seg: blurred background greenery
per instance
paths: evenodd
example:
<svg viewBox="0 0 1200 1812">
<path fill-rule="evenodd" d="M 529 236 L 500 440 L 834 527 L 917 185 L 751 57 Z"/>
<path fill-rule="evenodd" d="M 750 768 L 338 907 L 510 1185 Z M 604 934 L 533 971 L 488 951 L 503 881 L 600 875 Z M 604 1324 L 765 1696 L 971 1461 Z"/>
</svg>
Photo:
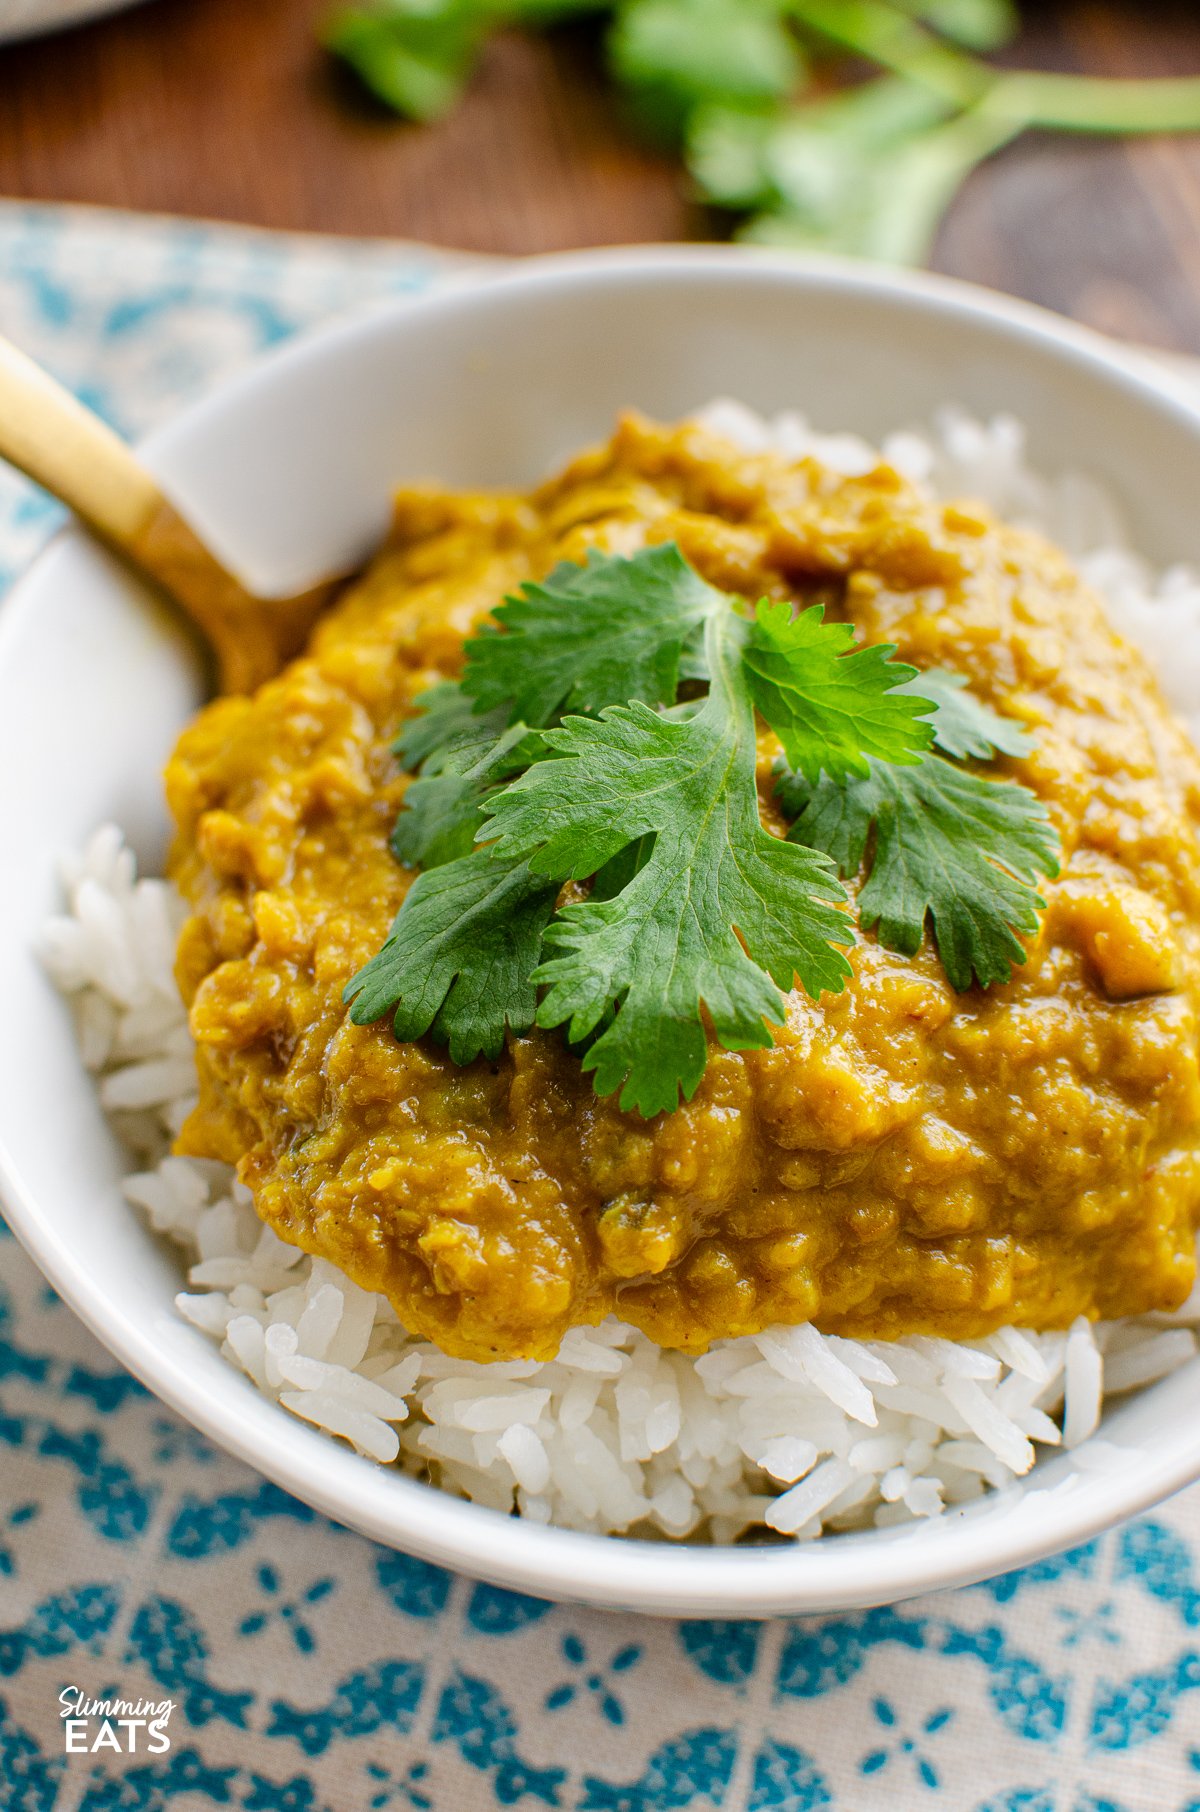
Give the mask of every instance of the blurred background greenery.
<svg viewBox="0 0 1200 1812">
<path fill-rule="evenodd" d="M 491 36 L 502 30 L 548 31 L 585 18 L 596 24 L 608 78 L 622 98 L 629 128 L 679 151 L 699 199 L 729 214 L 739 238 L 906 263 L 919 263 L 928 255 L 942 214 L 968 173 L 1002 146 L 1029 129 L 1098 134 L 1159 133 L 1200 129 L 1200 78 L 1121 79 L 1007 67 L 991 59 L 1015 41 L 1021 24 L 1015 0 L 372 0 L 336 11 L 324 25 L 323 40 L 383 105 L 412 121 L 438 120 L 458 103 Z"/>
</svg>

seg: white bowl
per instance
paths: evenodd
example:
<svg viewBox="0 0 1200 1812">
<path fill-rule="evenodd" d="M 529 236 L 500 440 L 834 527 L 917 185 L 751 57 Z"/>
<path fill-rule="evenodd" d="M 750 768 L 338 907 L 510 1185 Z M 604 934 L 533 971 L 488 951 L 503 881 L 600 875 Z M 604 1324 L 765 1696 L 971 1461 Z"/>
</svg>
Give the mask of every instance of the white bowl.
<svg viewBox="0 0 1200 1812">
<path fill-rule="evenodd" d="M 459 485 L 525 484 L 582 441 L 603 435 L 624 404 L 673 418 L 720 393 L 765 410 L 800 406 L 820 425 L 877 437 L 954 399 L 980 415 L 1010 409 L 1029 422 L 1031 454 L 1042 469 L 1090 468 L 1122 498 L 1142 549 L 1155 562 L 1200 558 L 1200 412 L 1134 359 L 1044 313 L 935 279 L 727 250 L 649 249 L 549 259 L 412 302 L 393 303 L 292 344 L 149 440 L 145 457 L 229 557 L 258 581 L 289 585 L 366 554 L 383 529 L 394 483 L 430 474 Z M 1040 1463 L 1026 1482 L 935 1521 L 794 1545 L 719 1550 L 597 1537 L 534 1526 L 449 1497 L 358 1457 L 266 1400 L 172 1309 L 181 1271 L 118 1195 L 123 1161 L 80 1064 L 67 1015 L 30 953 L 43 918 L 57 906 L 54 857 L 110 817 L 129 829 L 144 861 L 160 861 L 166 828 L 159 773 L 175 734 L 201 697 L 190 639 L 81 532 L 66 532 L 37 563 L 0 613 L 0 754 L 4 839 L 0 932 L 0 1186 L 13 1226 L 51 1282 L 110 1349 L 159 1396 L 220 1444 L 322 1512 L 380 1541 L 502 1585 L 552 1597 L 687 1616 L 825 1612 L 880 1603 L 1005 1571 L 1086 1539 L 1200 1476 L 1199 1360 L 1109 1413 L 1097 1444 Z"/>
<path fill-rule="evenodd" d="M 140 0 L 0 0 L 0 41 L 21 39 L 59 30 L 109 13 L 127 9 Z"/>
</svg>

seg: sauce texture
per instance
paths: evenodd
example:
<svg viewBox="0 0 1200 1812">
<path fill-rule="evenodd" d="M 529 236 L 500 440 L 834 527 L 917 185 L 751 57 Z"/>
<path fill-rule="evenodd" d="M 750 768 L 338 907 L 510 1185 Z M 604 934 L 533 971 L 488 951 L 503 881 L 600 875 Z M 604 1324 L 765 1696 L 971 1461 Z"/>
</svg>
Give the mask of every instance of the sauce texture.
<svg viewBox="0 0 1200 1812">
<path fill-rule="evenodd" d="M 1109 626 L 1099 603 L 1055 549 L 972 506 L 934 504 L 886 466 L 847 480 L 812 462 L 744 454 L 696 426 L 663 427 L 629 416 L 608 445 L 585 453 L 529 496 L 401 492 L 389 545 L 318 628 L 309 651 L 253 697 L 217 699 L 183 735 L 166 773 L 177 833 L 170 870 L 192 908 L 179 942 L 178 973 L 197 1043 L 200 1096 L 178 1149 L 236 1163 L 267 1225 L 390 1299 L 405 1324 L 455 1356 L 550 1357 L 567 1327 L 616 1312 L 664 1345 L 691 1350 L 784 1321 L 852 1335 L 976 1337 L 1007 1323 L 1044 1328 L 1177 1306 L 1191 1288 L 1200 1193 L 1200 762 L 1143 661 Z M 397 864 L 387 840 L 406 785 L 389 747 L 418 693 L 461 668 L 462 644 L 508 591 L 593 547 L 620 554 L 670 539 L 710 583 L 749 598 L 813 599 L 918 667 L 946 666 L 1034 734 L 1034 754 L 997 767 L 1041 796 L 1063 841 L 1063 868 L 1026 961 L 1006 986 L 955 994 L 928 939 L 911 960 L 860 934 L 846 992 L 814 1002 L 795 992 L 771 1049 L 737 1055 L 714 1047 L 696 1097 L 650 1122 L 600 1099 L 557 1033 L 511 1037 L 501 1058 L 457 1068 L 434 1042 L 397 1043 L 388 1024 L 351 1025 L 342 989 L 380 945 L 415 873 Z M 764 823 L 784 830 L 770 796 L 775 739 L 762 733 L 759 778 Z"/>
</svg>

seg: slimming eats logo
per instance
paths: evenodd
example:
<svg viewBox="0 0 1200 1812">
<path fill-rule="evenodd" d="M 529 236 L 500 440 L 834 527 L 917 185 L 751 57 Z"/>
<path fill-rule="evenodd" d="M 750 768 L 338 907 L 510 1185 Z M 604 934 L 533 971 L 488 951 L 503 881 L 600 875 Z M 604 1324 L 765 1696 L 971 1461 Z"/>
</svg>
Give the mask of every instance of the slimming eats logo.
<svg viewBox="0 0 1200 1812">
<path fill-rule="evenodd" d="M 89 1698 L 80 1688 L 72 1685 L 64 1688 L 59 1694 L 60 1716 L 64 1723 L 64 1748 L 66 1753 L 97 1753 L 108 1749 L 121 1754 L 160 1754 L 169 1750 L 172 1743 L 165 1727 L 176 1705 L 170 1698 L 160 1701 Z"/>
</svg>

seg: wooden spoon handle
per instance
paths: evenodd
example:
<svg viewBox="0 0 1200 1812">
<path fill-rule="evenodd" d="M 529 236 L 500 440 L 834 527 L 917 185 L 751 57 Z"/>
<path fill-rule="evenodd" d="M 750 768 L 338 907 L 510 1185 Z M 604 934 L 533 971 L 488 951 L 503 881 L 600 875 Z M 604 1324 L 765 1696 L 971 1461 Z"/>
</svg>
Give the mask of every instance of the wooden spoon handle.
<svg viewBox="0 0 1200 1812">
<path fill-rule="evenodd" d="M 106 540 L 133 554 L 144 530 L 165 503 L 157 484 L 118 436 L 29 358 L 0 336 L 0 455 L 66 504 Z"/>
<path fill-rule="evenodd" d="M 276 673 L 284 661 L 298 653 L 334 587 L 332 580 L 291 598 L 257 597 L 229 570 L 173 506 L 121 438 L 31 360 L 0 336 L 0 456 L 60 499 L 127 560 L 166 589 L 205 635 L 215 653 L 223 691 L 248 693 Z"/>
</svg>

